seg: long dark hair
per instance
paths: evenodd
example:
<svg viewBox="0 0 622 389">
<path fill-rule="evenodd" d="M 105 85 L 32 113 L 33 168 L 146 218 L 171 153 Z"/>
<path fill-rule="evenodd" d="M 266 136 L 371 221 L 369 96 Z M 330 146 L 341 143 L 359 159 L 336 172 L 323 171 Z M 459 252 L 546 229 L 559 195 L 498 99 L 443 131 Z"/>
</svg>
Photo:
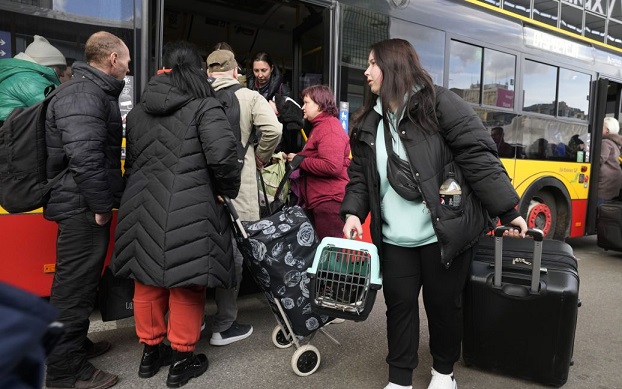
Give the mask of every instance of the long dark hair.
<svg viewBox="0 0 622 389">
<path fill-rule="evenodd" d="M 204 62 L 195 45 L 185 41 L 168 42 L 163 49 L 163 66 L 171 70 L 170 74 L 173 85 L 183 92 L 198 98 L 210 97 L 215 95 L 213 89 L 209 83 L 206 72 L 202 67 Z"/>
<path fill-rule="evenodd" d="M 401 39 L 388 39 L 373 44 L 370 48 L 378 67 L 382 70 L 383 78 L 379 96 L 382 102 L 383 119 L 388 119 L 389 103 L 393 101 L 398 103 L 396 114 L 399 118 L 402 113 L 414 123 L 429 131 L 435 131 L 439 128 L 435 110 L 436 96 L 434 84 L 430 75 L 422 66 L 415 50 L 408 41 Z M 364 119 L 376 104 L 378 96 L 368 93 L 362 109 L 358 110 L 353 116 L 354 127 L 360 128 Z"/>
</svg>

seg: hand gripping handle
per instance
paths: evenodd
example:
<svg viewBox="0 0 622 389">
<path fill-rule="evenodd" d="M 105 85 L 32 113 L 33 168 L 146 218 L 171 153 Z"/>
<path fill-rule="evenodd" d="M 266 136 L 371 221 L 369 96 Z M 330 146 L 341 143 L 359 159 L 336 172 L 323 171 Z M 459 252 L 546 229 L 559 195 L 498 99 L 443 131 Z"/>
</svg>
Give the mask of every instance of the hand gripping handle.
<svg viewBox="0 0 622 389">
<path fill-rule="evenodd" d="M 542 254 L 542 244 L 545 236 L 541 230 L 533 228 L 534 229 L 528 229 L 526 235 L 532 236 L 534 241 L 534 247 L 532 265 L 531 293 L 536 293 L 539 291 L 540 273 Z M 501 287 L 502 271 L 503 234 L 503 233 L 513 228 L 511 227 L 501 226 L 496 228 L 494 232 L 495 238 L 495 252 L 494 275 L 493 283 L 495 287 Z"/>
</svg>

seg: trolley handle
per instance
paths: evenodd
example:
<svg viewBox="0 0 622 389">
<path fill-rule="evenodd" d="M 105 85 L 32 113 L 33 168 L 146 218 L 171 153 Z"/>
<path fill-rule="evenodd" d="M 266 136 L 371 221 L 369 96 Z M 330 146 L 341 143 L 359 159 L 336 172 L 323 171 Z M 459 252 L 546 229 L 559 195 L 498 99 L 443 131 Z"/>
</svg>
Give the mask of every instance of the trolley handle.
<svg viewBox="0 0 622 389">
<path fill-rule="evenodd" d="M 249 238 L 241 222 L 238 214 L 231 200 L 228 196 L 222 196 L 224 202 L 223 204 L 231 216 L 233 223 L 234 227 L 237 231 L 244 239 Z"/>
</svg>

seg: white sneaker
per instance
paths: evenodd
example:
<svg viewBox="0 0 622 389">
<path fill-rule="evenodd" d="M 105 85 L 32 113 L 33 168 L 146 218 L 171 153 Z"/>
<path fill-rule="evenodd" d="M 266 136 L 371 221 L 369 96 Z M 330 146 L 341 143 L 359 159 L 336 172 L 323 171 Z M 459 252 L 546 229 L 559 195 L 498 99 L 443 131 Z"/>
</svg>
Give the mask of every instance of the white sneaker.
<svg viewBox="0 0 622 389">
<path fill-rule="evenodd" d="M 406 386 L 398 385 L 390 382 L 384 389 L 412 389 L 412 385 Z"/>
<path fill-rule="evenodd" d="M 443 374 L 439 373 L 433 369 L 431 371 L 432 377 L 431 381 L 427 389 L 457 389 L 457 385 L 453 373 L 447 374 Z"/>
</svg>

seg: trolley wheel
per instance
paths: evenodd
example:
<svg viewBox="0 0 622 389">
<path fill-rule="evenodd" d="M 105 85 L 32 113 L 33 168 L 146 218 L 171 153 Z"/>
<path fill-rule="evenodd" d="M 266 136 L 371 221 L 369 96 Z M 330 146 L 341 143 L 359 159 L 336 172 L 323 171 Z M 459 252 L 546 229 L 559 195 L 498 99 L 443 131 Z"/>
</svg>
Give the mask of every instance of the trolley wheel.
<svg viewBox="0 0 622 389">
<path fill-rule="evenodd" d="M 320 355 L 319 351 L 315 346 L 309 345 L 304 345 L 296 350 L 296 351 L 292 357 L 291 364 L 292 368 L 297 375 L 302 376 L 308 376 L 314 373 L 318 368 L 320 364 Z"/>
<path fill-rule="evenodd" d="M 282 349 L 291 347 L 294 342 L 292 335 L 287 336 L 278 324 L 274 329 L 272 333 L 272 340 L 274 345 L 278 348 L 282 348 Z"/>
</svg>

